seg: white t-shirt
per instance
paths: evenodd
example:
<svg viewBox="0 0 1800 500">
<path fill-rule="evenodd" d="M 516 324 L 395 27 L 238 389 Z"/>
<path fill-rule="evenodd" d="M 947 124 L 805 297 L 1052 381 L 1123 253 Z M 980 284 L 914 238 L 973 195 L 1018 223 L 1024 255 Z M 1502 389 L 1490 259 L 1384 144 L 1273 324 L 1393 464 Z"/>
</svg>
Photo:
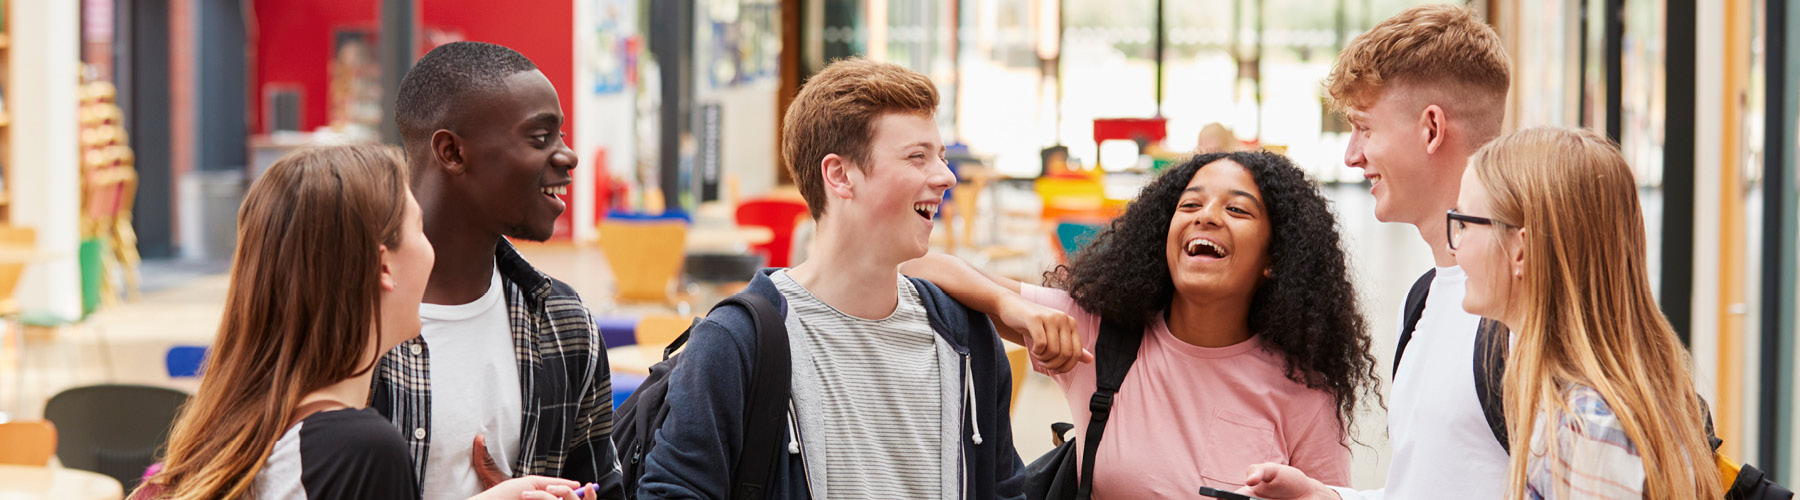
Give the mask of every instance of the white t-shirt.
<svg viewBox="0 0 1800 500">
<path fill-rule="evenodd" d="M 1494 437 L 1476 397 L 1473 372 L 1474 346 L 1480 318 L 1462 309 L 1467 276 L 1460 267 L 1438 267 L 1422 315 L 1399 366 L 1388 402 L 1389 437 L 1393 455 L 1385 489 L 1360 492 L 1338 487 L 1343 499 L 1430 500 L 1450 498 L 1469 500 L 1500 499 L 1505 495 L 1509 456 Z"/>
<path fill-rule="evenodd" d="M 489 290 L 473 302 L 460 305 L 421 304 L 422 338 L 428 349 L 431 392 L 429 457 L 421 483 L 424 500 L 465 499 L 483 490 L 470 461 L 475 434 L 483 434 L 491 455 L 500 468 L 510 474 L 519 448 L 522 408 L 517 360 L 499 273 L 496 267 Z"/>
</svg>

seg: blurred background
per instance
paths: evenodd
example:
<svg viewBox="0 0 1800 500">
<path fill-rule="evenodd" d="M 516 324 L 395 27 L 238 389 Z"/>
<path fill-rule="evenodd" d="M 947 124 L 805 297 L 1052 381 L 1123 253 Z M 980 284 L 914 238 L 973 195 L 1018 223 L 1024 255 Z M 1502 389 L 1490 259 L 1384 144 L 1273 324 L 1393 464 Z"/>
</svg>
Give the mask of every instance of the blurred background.
<svg viewBox="0 0 1800 500">
<path fill-rule="evenodd" d="M 271 161 L 300 146 L 398 140 L 391 118 L 394 88 L 412 61 L 437 45 L 464 39 L 504 44 L 532 58 L 558 90 L 580 166 L 554 241 L 521 246 L 531 262 L 582 291 L 607 337 L 621 398 L 669 339 L 759 267 L 803 261 L 811 224 L 779 160 L 781 112 L 806 78 L 835 58 L 859 56 L 901 64 L 931 77 L 943 96 L 937 119 L 960 181 L 933 237 L 934 246 L 988 269 L 1032 282 L 1075 251 L 1158 170 L 1197 151 L 1264 147 L 1294 157 L 1333 199 L 1386 374 L 1404 290 L 1432 261 L 1412 227 L 1377 223 L 1361 172 L 1342 166 L 1348 128 L 1324 101 L 1322 84 L 1339 49 L 1362 31 L 1419 0 L 233 0 L 0 0 L 0 311 L 7 323 L 0 341 L 0 459 L 24 449 L 23 467 L 0 465 L 0 498 L 11 486 L 110 477 L 130 488 L 156 447 L 177 404 L 198 385 L 200 360 L 216 332 L 234 240 L 236 211 L 248 186 Z M 1515 66 L 1507 129 L 1545 125 L 1594 128 L 1617 140 L 1639 175 L 1658 300 L 1695 355 L 1697 385 L 1712 404 L 1726 452 L 1791 484 L 1800 474 L 1800 434 L 1795 433 L 1797 268 L 1796 107 L 1800 38 L 1787 36 L 1800 14 L 1783 0 L 1472 0 L 1505 41 Z M 1015 430 L 1026 461 L 1050 448 L 1046 425 L 1069 417 L 1056 384 L 1016 366 Z M 1382 409 L 1369 407 L 1357 422 L 1355 486 L 1379 487 L 1386 473 L 1386 426 Z M 54 422 L 53 457 L 44 450 L 42 418 Z M 116 498 L 102 480 L 93 498 Z"/>
</svg>

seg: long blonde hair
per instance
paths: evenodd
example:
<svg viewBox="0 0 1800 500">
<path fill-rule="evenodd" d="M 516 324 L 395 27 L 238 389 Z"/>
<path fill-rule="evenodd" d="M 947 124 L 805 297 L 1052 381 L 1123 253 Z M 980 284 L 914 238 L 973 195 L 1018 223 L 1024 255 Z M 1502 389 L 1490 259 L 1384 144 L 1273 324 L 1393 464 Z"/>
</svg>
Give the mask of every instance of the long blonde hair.
<svg viewBox="0 0 1800 500">
<path fill-rule="evenodd" d="M 290 154 L 272 164 L 249 191 L 238 216 L 238 240 L 223 317 L 210 353 L 201 387 L 172 429 L 161 472 L 148 480 L 132 498 L 205 499 L 250 497 L 256 475 L 287 428 L 290 416 L 304 395 L 372 370 L 374 364 L 364 363 L 365 353 L 379 338 L 380 297 L 378 245 L 398 247 L 406 200 L 406 166 L 392 147 L 369 145 L 310 149 Z"/>
<path fill-rule="evenodd" d="M 1704 414 L 1690 374 L 1690 356 L 1655 302 L 1648 277 L 1644 223 L 1633 174 L 1613 142 L 1588 130 L 1537 128 L 1502 136 L 1479 150 L 1470 162 L 1491 201 L 1494 219 L 1510 227 L 1524 227 L 1523 250 L 1526 269 L 1519 284 L 1516 340 L 1504 375 L 1505 412 L 1511 443 L 1510 496 L 1523 499 L 1535 419 L 1570 414 L 1562 391 L 1576 384 L 1594 388 L 1610 407 L 1643 460 L 1646 500 L 1717 499 L 1723 495 L 1704 428 Z M 1546 460 L 1559 460 L 1553 444 Z"/>
</svg>

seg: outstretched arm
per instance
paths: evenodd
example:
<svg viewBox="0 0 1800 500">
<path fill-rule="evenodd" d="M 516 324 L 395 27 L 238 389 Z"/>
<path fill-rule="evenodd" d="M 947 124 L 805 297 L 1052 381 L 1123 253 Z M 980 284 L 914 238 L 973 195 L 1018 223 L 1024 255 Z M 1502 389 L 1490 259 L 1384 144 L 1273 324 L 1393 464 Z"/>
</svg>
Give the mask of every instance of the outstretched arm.
<svg viewBox="0 0 1800 500">
<path fill-rule="evenodd" d="M 1073 319 L 1066 313 L 1025 300 L 1021 295 L 1022 284 L 1015 280 L 982 271 L 953 256 L 936 252 L 903 264 L 900 269 L 903 274 L 931 281 L 960 303 L 990 316 L 1000 337 L 1008 341 L 1030 348 L 1033 360 L 1041 369 L 1054 373 L 1062 373 L 1073 369 L 1077 362 L 1093 362 L 1093 355 L 1085 350 Z"/>
</svg>

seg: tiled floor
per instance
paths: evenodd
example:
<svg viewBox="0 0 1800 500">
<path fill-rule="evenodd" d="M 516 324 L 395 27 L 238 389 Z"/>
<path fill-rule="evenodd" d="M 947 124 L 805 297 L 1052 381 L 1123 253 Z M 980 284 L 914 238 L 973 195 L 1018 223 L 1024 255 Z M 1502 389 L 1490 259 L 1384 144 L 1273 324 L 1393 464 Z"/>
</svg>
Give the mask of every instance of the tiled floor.
<svg viewBox="0 0 1800 500">
<path fill-rule="evenodd" d="M 0 408 L 16 419 L 38 418 L 49 395 L 68 387 L 109 381 L 179 387 L 190 391 L 197 385 L 191 380 L 172 380 L 164 374 L 163 357 L 171 345 L 207 345 L 216 331 L 227 286 L 227 276 L 203 271 L 225 269 L 218 265 L 181 264 L 174 271 L 158 275 L 156 290 L 147 291 L 140 301 L 123 304 L 97 314 L 84 326 L 57 333 L 52 338 L 30 338 L 22 360 L 11 354 L 0 360 Z M 1376 223 L 1370 214 L 1372 201 L 1360 185 L 1327 187 L 1337 207 L 1366 311 L 1384 368 L 1393 349 L 1396 312 L 1406 287 L 1429 263 L 1429 256 L 1412 227 Z M 965 258 L 1000 273 L 1028 279 L 1041 273 L 1054 258 L 1047 235 L 1040 233 L 1032 218 L 1019 215 L 1034 210 L 1035 201 L 1030 193 L 1000 191 L 990 198 L 988 209 L 1000 206 L 1009 208 L 987 213 L 1015 213 L 981 220 L 976 237 L 1019 249 L 1018 256 L 993 260 L 974 252 L 964 252 Z M 609 300 L 611 274 L 598 248 L 563 245 L 521 245 L 521 250 L 534 265 L 581 291 L 596 315 L 635 314 L 666 309 L 636 305 L 618 305 Z M 1028 462 L 1050 449 L 1049 423 L 1069 420 L 1069 413 L 1059 389 L 1048 377 L 1033 373 L 1025 384 L 1014 417 L 1015 440 L 1021 456 Z M 1354 445 L 1354 485 L 1375 488 L 1382 483 L 1387 457 L 1384 414 L 1378 409 L 1359 416 L 1359 439 L 1372 446 Z M 109 375 L 103 368 L 103 351 L 111 356 L 113 369 Z M 4 340 L 10 353 L 15 339 L 9 332 Z"/>
</svg>

